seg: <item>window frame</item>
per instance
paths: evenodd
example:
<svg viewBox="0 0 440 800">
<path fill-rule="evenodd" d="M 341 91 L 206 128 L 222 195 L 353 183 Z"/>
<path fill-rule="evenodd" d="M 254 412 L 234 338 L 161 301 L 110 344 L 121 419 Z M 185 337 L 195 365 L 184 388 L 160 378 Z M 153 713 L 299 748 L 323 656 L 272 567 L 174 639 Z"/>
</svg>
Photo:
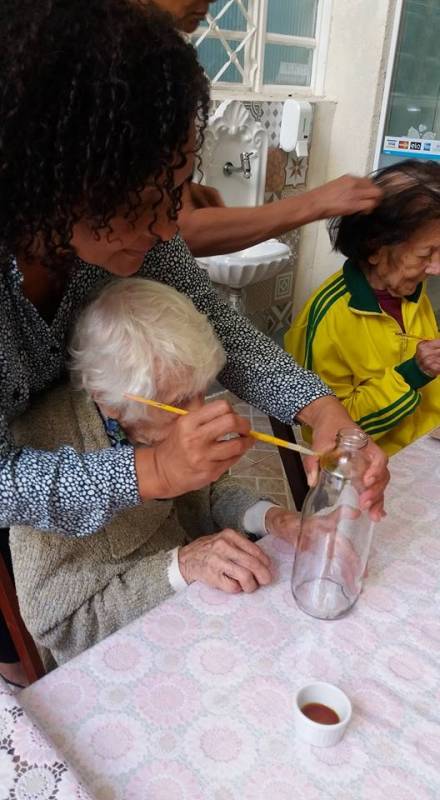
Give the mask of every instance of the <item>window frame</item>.
<svg viewBox="0 0 440 800">
<path fill-rule="evenodd" d="M 248 99 L 265 99 L 293 94 L 302 96 L 315 97 L 323 96 L 329 43 L 333 0 L 318 0 L 315 37 L 305 37 L 266 32 L 267 20 L 268 0 L 249 0 L 248 16 L 250 21 L 243 31 L 221 29 L 221 35 L 218 35 L 218 26 L 208 13 L 209 28 L 199 26 L 193 35 L 192 40 L 196 48 L 204 41 L 211 39 L 235 41 L 241 42 L 248 39 L 240 50 L 244 50 L 244 77 L 241 83 L 218 80 L 213 80 L 211 86 L 214 98 L 235 95 L 239 95 Z M 309 86 L 290 84 L 267 84 L 263 83 L 265 48 L 266 44 L 303 47 L 313 50 L 313 56 L 311 81 Z M 235 3 L 241 4 L 240 0 L 233 0 L 220 12 L 221 16 Z M 233 63 L 234 59 L 224 63 Z"/>
</svg>

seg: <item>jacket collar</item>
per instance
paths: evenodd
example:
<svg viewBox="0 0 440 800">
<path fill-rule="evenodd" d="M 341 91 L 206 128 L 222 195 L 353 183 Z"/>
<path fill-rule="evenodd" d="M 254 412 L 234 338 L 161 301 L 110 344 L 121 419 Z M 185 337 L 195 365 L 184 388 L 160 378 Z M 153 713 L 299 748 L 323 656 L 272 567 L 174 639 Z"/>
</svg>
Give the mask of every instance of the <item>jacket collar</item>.
<svg viewBox="0 0 440 800">
<path fill-rule="evenodd" d="M 348 259 L 344 264 L 343 269 L 343 275 L 347 289 L 351 296 L 348 306 L 356 310 L 371 313 L 383 313 L 380 307 L 375 295 L 364 274 L 361 268 Z M 420 297 L 424 283 L 420 282 L 414 293 L 404 298 L 412 303 L 417 303 Z"/>
</svg>

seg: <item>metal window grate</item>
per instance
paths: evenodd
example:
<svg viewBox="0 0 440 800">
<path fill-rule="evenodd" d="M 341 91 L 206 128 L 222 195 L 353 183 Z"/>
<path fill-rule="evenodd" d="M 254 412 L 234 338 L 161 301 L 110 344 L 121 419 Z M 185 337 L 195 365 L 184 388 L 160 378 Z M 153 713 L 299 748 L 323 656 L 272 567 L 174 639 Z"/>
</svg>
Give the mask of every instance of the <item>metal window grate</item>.
<svg viewBox="0 0 440 800">
<path fill-rule="evenodd" d="M 292 4 L 293 0 L 217 0 L 215 7 L 221 6 L 215 14 L 212 7 L 204 23 L 198 28 L 193 37 L 194 46 L 199 50 L 199 57 L 213 85 L 219 87 L 233 86 L 260 93 L 266 89 L 284 87 L 318 93 L 322 91 L 324 69 L 331 14 L 331 0 L 297 0 Z"/>
</svg>

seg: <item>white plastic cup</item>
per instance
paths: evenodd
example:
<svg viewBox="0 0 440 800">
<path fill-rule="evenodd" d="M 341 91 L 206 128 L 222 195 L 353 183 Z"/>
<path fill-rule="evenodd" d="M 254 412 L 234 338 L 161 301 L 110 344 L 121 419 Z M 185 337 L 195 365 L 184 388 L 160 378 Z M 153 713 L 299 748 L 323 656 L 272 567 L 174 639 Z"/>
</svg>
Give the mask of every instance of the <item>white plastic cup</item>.
<svg viewBox="0 0 440 800">
<path fill-rule="evenodd" d="M 295 698 L 294 713 L 296 733 L 304 741 L 314 746 L 321 747 L 328 747 L 337 744 L 343 737 L 352 715 L 352 708 L 350 700 L 339 688 L 331 684 L 323 682 L 304 685 L 297 693 Z M 333 709 L 339 717 L 339 723 L 331 724 L 323 724 L 313 721 L 304 714 L 301 709 L 310 703 L 318 703 Z"/>
</svg>

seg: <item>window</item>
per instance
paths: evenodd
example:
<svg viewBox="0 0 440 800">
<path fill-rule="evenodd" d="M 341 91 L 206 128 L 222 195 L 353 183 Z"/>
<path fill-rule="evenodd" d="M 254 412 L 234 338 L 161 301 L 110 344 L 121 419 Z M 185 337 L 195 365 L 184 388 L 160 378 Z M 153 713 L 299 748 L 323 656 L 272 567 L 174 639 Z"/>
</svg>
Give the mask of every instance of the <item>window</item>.
<svg viewBox="0 0 440 800">
<path fill-rule="evenodd" d="M 329 29 L 331 0 L 217 0 L 210 7 L 210 13 L 194 34 L 193 41 L 198 50 L 200 60 L 215 88 L 229 87 L 259 93 L 271 93 L 281 90 L 318 94 L 322 93 L 324 69 Z"/>
</svg>

